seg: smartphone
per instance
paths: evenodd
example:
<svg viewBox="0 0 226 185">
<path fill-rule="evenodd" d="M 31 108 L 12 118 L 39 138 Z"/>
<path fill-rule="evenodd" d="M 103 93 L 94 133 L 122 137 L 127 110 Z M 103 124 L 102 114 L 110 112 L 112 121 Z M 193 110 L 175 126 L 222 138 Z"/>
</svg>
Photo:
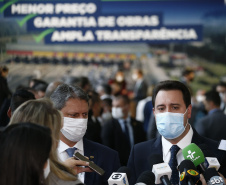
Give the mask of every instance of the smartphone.
<svg viewBox="0 0 226 185">
<path fill-rule="evenodd" d="M 75 154 L 74 152 L 74 156 L 73 154 L 74 158 L 75 158 L 79 160 L 80 160 L 84 161 L 89 162 L 89 167 L 93 170 L 100 175 L 103 175 L 105 172 L 103 169 L 98 166 L 93 162 L 88 159 L 84 156 L 78 152 L 76 152 Z"/>
</svg>

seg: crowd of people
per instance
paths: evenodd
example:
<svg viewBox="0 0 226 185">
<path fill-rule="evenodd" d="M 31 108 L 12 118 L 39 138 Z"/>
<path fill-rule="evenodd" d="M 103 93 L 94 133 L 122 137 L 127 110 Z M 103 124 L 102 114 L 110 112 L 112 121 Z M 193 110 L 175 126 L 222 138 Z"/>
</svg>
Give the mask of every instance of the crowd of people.
<svg viewBox="0 0 226 185">
<path fill-rule="evenodd" d="M 164 162 L 171 163 L 172 154 L 171 147 L 175 146 L 179 147 L 176 155 L 178 165 L 183 159 L 180 154 L 185 147 L 191 143 L 204 144 L 218 159 L 221 164 L 220 172 L 226 176 L 226 155 L 224 151 L 217 150 L 217 143 L 226 138 L 224 132 L 226 120 L 226 83 L 222 81 L 208 91 L 200 90 L 195 94 L 192 90 L 190 84 L 194 78 L 194 71 L 190 70 L 184 71 L 180 81 L 167 80 L 154 85 L 148 83 L 142 70 L 137 68 L 132 71 L 131 80 L 135 81 L 133 90 L 128 89 L 124 71 L 120 69 L 112 79 L 94 86 L 89 78 L 84 76 L 77 77 L 68 76 L 59 81 L 47 82 L 40 79 L 31 79 L 27 86 L 18 86 L 15 92 L 11 92 L 6 80 L 9 69 L 3 65 L 0 69 L 0 152 L 0 178 L 0 184 L 4 185 L 19 184 L 51 184 L 68 184 L 107 185 L 109 177 L 122 166 L 127 166 L 131 171 L 130 184 L 135 184 L 139 176 L 146 170 L 151 170 L 150 161 L 152 155 L 160 155 Z M 88 162 L 78 160 L 73 157 L 77 151 L 102 168 L 106 172 L 102 176 L 96 173 L 90 168 Z M 171 179 L 171 184 L 178 184 L 179 179 Z"/>
</svg>

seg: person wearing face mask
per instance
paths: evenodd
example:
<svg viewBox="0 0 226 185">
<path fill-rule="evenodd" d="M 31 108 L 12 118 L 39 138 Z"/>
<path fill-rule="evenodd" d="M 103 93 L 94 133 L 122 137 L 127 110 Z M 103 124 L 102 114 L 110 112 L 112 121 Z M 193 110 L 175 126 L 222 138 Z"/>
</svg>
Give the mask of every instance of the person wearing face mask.
<svg viewBox="0 0 226 185">
<path fill-rule="evenodd" d="M 139 144 L 135 145 L 131 151 L 127 166 L 131 169 L 131 175 L 130 184 L 134 184 L 136 180 L 140 175 L 143 172 L 147 170 L 152 170 L 152 166 L 150 166 L 148 161 L 151 160 L 150 156 L 155 155 L 160 155 L 165 163 L 169 163 L 170 166 L 173 172 L 170 180 L 172 184 L 179 184 L 179 173 L 177 167 L 184 158 L 182 154 L 182 149 L 192 143 L 199 145 L 206 145 L 207 149 L 213 153 L 217 158 L 221 166 L 219 172 L 225 176 L 226 165 L 225 158 L 226 160 L 226 155 L 225 151 L 218 150 L 218 143 L 212 140 L 203 137 L 198 134 L 195 129 L 191 127 L 188 120 L 191 116 L 192 110 L 191 100 L 191 96 L 188 88 L 182 83 L 178 81 L 166 80 L 168 81 L 163 81 L 156 85 L 154 89 L 152 98 L 153 108 L 153 112 L 155 116 L 156 124 L 158 131 L 161 136 Z"/>
<path fill-rule="evenodd" d="M 79 87 L 66 84 L 60 84 L 52 94 L 50 98 L 53 103 L 55 108 L 61 111 L 64 117 L 63 120 L 63 127 L 60 134 L 60 141 L 58 147 L 58 155 L 62 162 L 73 156 L 74 152 L 78 152 L 87 157 L 96 164 L 102 168 L 106 173 L 102 176 L 94 172 L 88 172 L 91 170 L 84 168 L 85 173 L 79 173 L 78 176 L 79 180 L 80 180 L 87 185 L 106 185 L 109 183 L 107 181 L 111 174 L 115 171 L 120 167 L 118 153 L 115 151 L 105 146 L 95 142 L 89 140 L 84 137 L 87 127 L 89 107 L 89 98 L 87 94 Z"/>
<path fill-rule="evenodd" d="M 130 152 L 131 149 L 133 145 L 146 140 L 146 135 L 143 129 L 142 123 L 136 120 L 130 116 L 130 101 L 127 95 L 121 95 L 114 98 L 112 104 L 112 116 L 113 118 L 103 126 L 102 131 L 102 138 L 103 144 L 104 144 L 117 151 L 118 151 L 120 159 L 121 165 L 124 166 L 127 164 L 128 159 Z"/>
<path fill-rule="evenodd" d="M 219 84 L 217 84 L 216 89 L 217 93 L 218 92 L 221 99 L 221 103 L 220 107 L 221 109 L 224 113 L 225 115 L 226 113 L 226 83 L 222 81 L 221 80 Z"/>
<path fill-rule="evenodd" d="M 8 126 L 0 133 L 0 182 L 1 185 L 47 185 L 46 179 L 50 171 L 49 162 L 49 157 L 51 149 L 52 142 L 51 137 L 51 132 L 49 128 L 28 122 L 24 123 L 20 122 L 20 123 Z"/>
</svg>

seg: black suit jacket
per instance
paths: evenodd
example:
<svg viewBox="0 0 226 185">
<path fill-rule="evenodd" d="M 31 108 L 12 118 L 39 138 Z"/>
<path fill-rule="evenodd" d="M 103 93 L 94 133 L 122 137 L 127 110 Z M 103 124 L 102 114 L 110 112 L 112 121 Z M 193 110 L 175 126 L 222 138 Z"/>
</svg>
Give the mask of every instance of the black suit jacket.
<svg viewBox="0 0 226 185">
<path fill-rule="evenodd" d="M 136 86 L 135 84 L 134 91 L 134 100 L 137 102 L 147 97 L 147 91 L 148 87 L 147 84 L 144 79 L 143 79 L 139 86 Z"/>
<path fill-rule="evenodd" d="M 150 162 L 151 158 L 150 157 L 156 154 L 159 155 L 163 156 L 162 147 L 162 143 L 161 136 L 160 136 L 156 138 L 145 142 L 140 143 L 134 146 L 131 152 L 127 166 L 130 168 L 131 172 L 131 176 L 129 182 L 131 184 L 135 184 L 137 179 L 141 174 L 143 172 L 147 170 L 152 170 L 152 166 L 150 166 Z M 205 157 L 213 157 L 213 153 L 218 160 L 221 165 L 219 172 L 221 172 L 225 177 L 226 175 L 226 152 L 224 151 L 218 150 L 218 143 L 215 141 L 201 136 L 193 129 L 194 133 L 193 135 L 192 142 L 201 147 L 201 146 L 205 146 L 205 150 L 202 150 L 204 154 Z"/>
<path fill-rule="evenodd" d="M 85 173 L 85 184 L 88 185 L 108 185 L 108 183 L 107 181 L 113 172 L 115 172 L 119 169 L 120 165 L 119 157 L 117 152 L 101 144 L 91 141 L 87 139 L 83 138 L 84 151 L 84 155 L 88 157 L 92 161 L 100 167 L 105 171 L 105 175 L 101 176 L 95 172 L 89 172 Z"/>
<path fill-rule="evenodd" d="M 103 144 L 104 144 L 117 151 L 118 151 L 120 160 L 122 166 L 125 166 L 127 163 L 130 152 L 131 149 L 129 145 L 126 137 L 122 130 L 118 120 L 113 118 L 111 121 L 105 124 L 102 130 L 102 140 Z M 135 144 L 142 142 L 146 140 L 146 135 L 143 129 L 142 123 L 132 118 L 131 119 L 131 125 L 133 129 L 134 143 Z"/>
<path fill-rule="evenodd" d="M 209 114 L 206 116 L 202 118 L 195 124 L 195 128 L 199 134 L 205 137 L 215 140 L 220 141 L 218 140 L 225 139 L 226 141 L 226 133 L 225 135 L 226 127 L 226 116 L 221 109 L 217 110 L 211 114 Z"/>
</svg>

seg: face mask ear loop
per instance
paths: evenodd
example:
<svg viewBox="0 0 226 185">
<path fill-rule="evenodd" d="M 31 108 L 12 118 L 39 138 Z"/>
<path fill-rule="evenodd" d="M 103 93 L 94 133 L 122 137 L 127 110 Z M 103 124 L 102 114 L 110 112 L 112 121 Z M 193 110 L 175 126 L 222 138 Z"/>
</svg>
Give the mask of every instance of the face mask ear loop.
<svg viewBox="0 0 226 185">
<path fill-rule="evenodd" d="M 185 128 L 184 126 L 185 130 L 186 128 L 189 123 L 188 122 L 188 118 L 187 121 Z M 184 114 L 185 115 L 188 109 L 189 108 L 187 108 Z"/>
</svg>

